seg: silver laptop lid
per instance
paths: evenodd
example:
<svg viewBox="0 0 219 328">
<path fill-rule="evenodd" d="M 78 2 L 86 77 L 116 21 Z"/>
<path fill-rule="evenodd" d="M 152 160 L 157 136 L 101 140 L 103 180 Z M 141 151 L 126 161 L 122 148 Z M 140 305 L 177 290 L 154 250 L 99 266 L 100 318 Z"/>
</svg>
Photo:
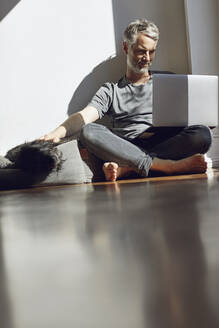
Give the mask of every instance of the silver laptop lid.
<svg viewBox="0 0 219 328">
<path fill-rule="evenodd" d="M 218 125 L 218 76 L 200 75 L 188 75 L 166 74 L 153 74 L 153 126 L 186 126 L 196 124 L 203 124 L 209 126 L 214 126 Z"/>
</svg>

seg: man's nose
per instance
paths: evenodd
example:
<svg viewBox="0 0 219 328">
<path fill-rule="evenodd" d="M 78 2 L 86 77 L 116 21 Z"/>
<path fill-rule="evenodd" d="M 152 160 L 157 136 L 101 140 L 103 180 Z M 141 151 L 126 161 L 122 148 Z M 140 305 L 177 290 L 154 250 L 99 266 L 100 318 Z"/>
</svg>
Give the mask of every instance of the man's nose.
<svg viewBox="0 0 219 328">
<path fill-rule="evenodd" d="M 144 57 L 144 60 L 149 61 L 150 61 L 150 55 L 148 50 L 144 55 L 143 59 Z"/>
</svg>

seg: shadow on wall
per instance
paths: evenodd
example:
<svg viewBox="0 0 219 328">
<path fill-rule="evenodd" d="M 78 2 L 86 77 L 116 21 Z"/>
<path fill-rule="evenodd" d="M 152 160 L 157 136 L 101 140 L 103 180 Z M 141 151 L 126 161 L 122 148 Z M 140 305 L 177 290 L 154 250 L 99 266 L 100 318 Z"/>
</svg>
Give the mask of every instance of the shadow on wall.
<svg viewBox="0 0 219 328">
<path fill-rule="evenodd" d="M 122 39 L 123 33 L 127 25 L 132 21 L 139 18 L 144 18 L 145 8 L 145 0 L 137 0 L 134 2 L 130 0 L 112 0 L 113 19 L 114 27 L 114 34 L 116 49 L 116 54 L 114 58 L 110 58 L 96 66 L 91 73 L 86 76 L 80 84 L 74 93 L 68 107 L 68 116 L 84 108 L 88 104 L 92 97 L 98 89 L 104 82 L 109 81 L 118 81 L 121 76 L 125 74 L 126 60 L 122 50 Z M 150 7 L 149 12 L 153 13 L 153 11 Z M 156 58 L 155 60 L 155 67 L 156 65 Z"/>
<path fill-rule="evenodd" d="M 125 60 L 124 56 L 121 51 L 116 56 L 108 59 L 100 64 L 94 68 L 92 72 L 85 77 L 77 88 L 73 95 L 68 107 L 68 116 L 84 108 L 90 101 L 92 97 L 103 83 L 109 81 L 117 81 L 124 73 L 125 65 Z"/>
<path fill-rule="evenodd" d="M 92 97 L 98 89 L 104 82 L 109 81 L 117 81 L 125 72 L 126 60 L 122 50 L 122 38 L 124 30 L 129 23 L 133 20 L 138 18 L 142 16 L 141 12 L 144 12 L 144 1 L 140 0 L 136 0 L 134 6 L 131 1 L 123 0 L 120 1 L 116 0 L 112 0 L 112 4 L 114 25 L 114 33 L 116 49 L 116 53 L 115 57 L 110 58 L 103 62 L 94 68 L 92 72 L 85 77 L 77 88 L 73 95 L 68 107 L 68 116 L 84 108 L 88 104 Z"/>
<path fill-rule="evenodd" d="M 1 0 L 0 7 L 0 21 L 2 21 L 7 14 L 22 0 Z"/>
</svg>

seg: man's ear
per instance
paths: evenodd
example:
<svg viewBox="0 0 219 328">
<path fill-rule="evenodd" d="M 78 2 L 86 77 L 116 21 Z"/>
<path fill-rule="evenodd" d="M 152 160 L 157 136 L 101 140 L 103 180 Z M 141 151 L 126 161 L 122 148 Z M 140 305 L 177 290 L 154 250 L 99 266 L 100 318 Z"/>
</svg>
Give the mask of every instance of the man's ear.
<svg viewBox="0 0 219 328">
<path fill-rule="evenodd" d="M 126 55 L 128 54 L 128 45 L 126 41 L 123 41 L 123 49 Z"/>
</svg>

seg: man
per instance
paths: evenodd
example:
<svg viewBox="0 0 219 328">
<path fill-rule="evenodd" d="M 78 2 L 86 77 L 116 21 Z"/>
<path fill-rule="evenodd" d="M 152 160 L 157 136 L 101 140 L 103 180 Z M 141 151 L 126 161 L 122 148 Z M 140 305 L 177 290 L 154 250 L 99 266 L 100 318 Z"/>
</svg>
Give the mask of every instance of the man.
<svg viewBox="0 0 219 328">
<path fill-rule="evenodd" d="M 135 172 L 144 178 L 152 171 L 158 171 L 167 174 L 196 173 L 205 173 L 207 166 L 203 154 L 208 151 L 211 144 L 211 133 L 208 127 L 198 125 L 188 127 L 158 128 L 152 127 L 152 97 L 153 75 L 149 68 L 154 58 L 159 36 L 159 30 L 154 23 L 144 19 L 135 21 L 129 24 L 124 33 L 123 48 L 127 58 L 127 64 L 126 75 L 116 83 L 105 83 L 97 92 L 86 108 L 79 112 L 70 116 L 62 125 L 40 139 L 57 141 L 62 138 L 70 135 L 81 129 L 80 140 L 88 150 L 104 161 L 103 170 L 107 181 L 113 181 L 122 176 Z M 113 126 L 109 129 L 93 122 L 107 114 L 111 116 Z"/>
</svg>

